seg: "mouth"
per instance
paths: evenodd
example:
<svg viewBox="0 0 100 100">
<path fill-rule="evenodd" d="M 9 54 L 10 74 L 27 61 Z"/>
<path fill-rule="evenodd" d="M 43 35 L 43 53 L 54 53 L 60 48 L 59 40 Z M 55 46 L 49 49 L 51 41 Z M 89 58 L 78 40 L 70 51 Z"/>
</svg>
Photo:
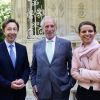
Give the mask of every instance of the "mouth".
<svg viewBox="0 0 100 100">
<path fill-rule="evenodd" d="M 12 39 L 16 38 L 16 34 L 10 34 L 7 36 L 11 39 Z"/>
<path fill-rule="evenodd" d="M 84 39 L 90 39 L 92 37 L 90 36 L 84 36 Z"/>
</svg>

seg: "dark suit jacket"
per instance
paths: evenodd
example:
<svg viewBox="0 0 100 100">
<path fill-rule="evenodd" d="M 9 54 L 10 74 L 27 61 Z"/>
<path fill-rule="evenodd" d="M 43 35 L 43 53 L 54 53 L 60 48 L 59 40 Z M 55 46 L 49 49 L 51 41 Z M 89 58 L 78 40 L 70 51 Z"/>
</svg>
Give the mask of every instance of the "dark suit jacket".
<svg viewBox="0 0 100 100">
<path fill-rule="evenodd" d="M 4 42 L 0 43 L 0 97 L 2 97 L 2 100 L 15 100 L 13 99 L 17 92 L 17 96 L 21 97 L 19 98 L 23 97 L 22 98 L 24 97 L 25 99 L 26 93 L 26 88 L 24 88 L 20 90 L 15 90 L 11 89 L 11 82 L 17 79 L 22 78 L 26 84 L 27 80 L 28 81 L 30 69 L 29 66 L 28 58 L 27 54 L 26 47 L 21 45 L 22 44 L 15 43 L 16 49 L 16 66 L 14 70 L 14 68 L 9 55 L 5 42 L 3 41 Z"/>
<path fill-rule="evenodd" d="M 37 85 L 38 90 L 39 94 L 39 97 L 42 99 L 46 99 L 50 97 L 51 96 L 51 92 L 52 92 L 51 88 L 52 86 L 55 91 L 56 89 L 56 92 L 60 95 L 61 95 L 63 91 L 64 93 L 66 90 L 66 96 L 68 96 L 67 93 L 69 94 L 70 90 L 74 85 L 75 84 L 75 80 L 71 77 L 70 73 L 71 65 L 72 54 L 71 43 L 68 41 L 64 39 L 60 38 L 57 37 L 56 39 L 55 46 L 55 50 L 53 58 L 51 64 L 49 62 L 45 51 L 46 41 L 45 39 L 35 44 L 34 43 L 33 52 L 33 57 L 31 69 L 31 80 L 32 86 Z"/>
</svg>

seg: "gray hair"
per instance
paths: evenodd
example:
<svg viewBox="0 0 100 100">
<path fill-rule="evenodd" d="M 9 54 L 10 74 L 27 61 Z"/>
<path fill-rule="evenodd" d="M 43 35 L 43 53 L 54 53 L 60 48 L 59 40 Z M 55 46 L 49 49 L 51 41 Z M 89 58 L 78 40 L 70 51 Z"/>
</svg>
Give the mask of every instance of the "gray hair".
<svg viewBox="0 0 100 100">
<path fill-rule="evenodd" d="M 41 22 L 40 25 L 42 29 L 44 25 L 46 20 L 48 19 L 52 19 L 55 25 L 56 25 L 56 21 L 53 17 L 49 16 L 44 16 L 44 17 Z"/>
</svg>

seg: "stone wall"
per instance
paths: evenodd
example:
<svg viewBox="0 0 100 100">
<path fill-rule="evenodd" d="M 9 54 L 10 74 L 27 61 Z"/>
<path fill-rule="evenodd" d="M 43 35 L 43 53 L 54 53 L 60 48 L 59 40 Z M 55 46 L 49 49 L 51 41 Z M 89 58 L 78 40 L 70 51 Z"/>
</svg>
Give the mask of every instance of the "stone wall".
<svg viewBox="0 0 100 100">
<path fill-rule="evenodd" d="M 69 39 L 72 43 L 73 49 L 77 47 L 79 45 L 80 41 L 80 39 L 78 35 L 77 34 L 77 29 L 78 25 L 81 21 L 88 20 L 94 22 L 96 24 L 98 33 L 97 37 L 96 37 L 99 42 L 100 42 L 100 10 L 99 12 L 100 6 L 100 0 L 45 0 L 45 15 L 53 16 L 57 21 L 58 30 L 57 31 L 58 35 L 64 38 Z M 14 18 L 19 22 L 20 26 L 20 28 L 18 36 L 17 41 L 27 46 L 28 54 L 30 62 L 31 64 L 32 56 L 32 47 L 33 43 L 39 40 L 40 38 L 41 37 L 37 38 L 39 36 L 37 36 L 32 39 L 28 39 L 27 37 L 28 33 L 27 22 L 27 13 L 28 6 L 27 1 L 30 2 L 30 7 L 31 5 L 31 0 L 11 0 L 12 2 L 12 18 Z M 73 88 L 73 94 L 72 93 L 71 96 L 71 100 L 74 100 L 73 95 L 75 92 L 75 89 L 77 88 Z M 31 21 L 29 22 L 32 22 L 32 20 L 30 19 Z M 29 17 L 31 18 L 31 16 Z M 32 34 L 32 31 L 31 32 Z"/>
<path fill-rule="evenodd" d="M 97 32 L 100 33 L 100 10 L 99 12 L 100 6 L 100 0 L 92 0 L 92 2 L 89 0 L 77 0 L 77 3 L 76 0 L 44 0 L 45 2 L 45 15 L 53 16 L 57 21 L 57 26 L 58 28 L 57 33 L 58 35 L 67 39 L 71 40 L 71 41 L 73 44 L 74 49 L 80 41 L 79 36 L 77 34 L 77 28 L 80 22 L 86 20 L 87 20 L 91 21 L 95 23 L 97 27 Z M 31 0 L 12 0 L 12 17 L 16 19 L 18 21 L 20 25 L 20 29 L 17 40 L 22 43 L 26 43 L 27 46 L 27 43 L 31 43 L 30 40 L 31 39 L 27 39 L 28 33 L 27 23 L 28 11 L 28 6 L 27 1 L 30 1 L 30 7 L 32 4 Z M 34 36 L 34 39 L 31 40 L 32 42 L 40 38 L 41 37 L 39 36 Z M 31 18 L 31 13 L 30 15 L 30 25 L 32 21 Z M 98 34 L 98 38 L 99 36 L 100 34 Z M 32 30 L 31 33 L 32 35 Z M 99 38 L 97 39 L 100 40 Z M 31 7 L 30 8 L 31 11 Z M 29 44 L 28 45 L 29 47 Z"/>
</svg>

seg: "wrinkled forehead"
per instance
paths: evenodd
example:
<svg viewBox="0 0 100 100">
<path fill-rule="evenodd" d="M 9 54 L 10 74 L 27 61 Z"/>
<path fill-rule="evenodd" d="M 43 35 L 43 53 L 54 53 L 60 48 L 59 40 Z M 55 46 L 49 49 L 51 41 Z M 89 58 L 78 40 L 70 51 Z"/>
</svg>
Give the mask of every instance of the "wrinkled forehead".
<svg viewBox="0 0 100 100">
<path fill-rule="evenodd" d="M 55 24 L 55 23 L 54 19 L 50 18 L 46 18 L 44 21 L 44 23 L 51 23 Z"/>
</svg>

